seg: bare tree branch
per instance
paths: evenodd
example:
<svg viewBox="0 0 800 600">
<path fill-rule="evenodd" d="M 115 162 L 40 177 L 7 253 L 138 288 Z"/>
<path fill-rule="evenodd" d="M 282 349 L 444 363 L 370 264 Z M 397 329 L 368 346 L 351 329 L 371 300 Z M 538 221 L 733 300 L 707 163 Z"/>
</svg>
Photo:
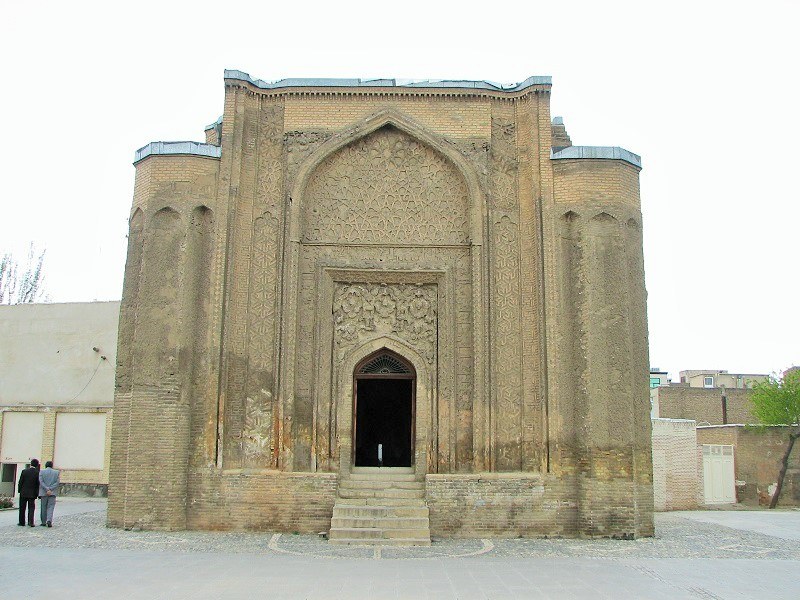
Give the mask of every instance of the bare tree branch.
<svg viewBox="0 0 800 600">
<path fill-rule="evenodd" d="M 31 242 L 25 264 L 22 269 L 12 253 L 5 253 L 0 260 L 0 304 L 15 304 L 32 303 L 42 300 L 47 300 L 43 285 L 44 281 L 44 273 L 43 266 L 46 251 L 37 252 L 33 244 Z"/>
</svg>

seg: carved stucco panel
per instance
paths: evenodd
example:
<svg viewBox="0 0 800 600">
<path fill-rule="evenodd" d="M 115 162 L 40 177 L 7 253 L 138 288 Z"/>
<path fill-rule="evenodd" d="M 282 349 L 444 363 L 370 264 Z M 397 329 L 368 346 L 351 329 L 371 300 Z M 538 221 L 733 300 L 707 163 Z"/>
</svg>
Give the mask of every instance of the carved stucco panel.
<svg viewBox="0 0 800 600">
<path fill-rule="evenodd" d="M 494 463 L 497 470 L 520 470 L 521 455 L 522 399 L 521 355 L 519 258 L 519 226 L 507 215 L 503 215 L 496 220 L 493 233 L 494 241 L 493 301 L 494 341 L 494 357 L 493 364 L 495 404 L 494 415 L 495 450 Z"/>
<path fill-rule="evenodd" d="M 512 113 L 492 119 L 491 165 L 492 201 L 495 208 L 506 210 L 512 210 L 516 208 L 518 203 L 517 181 L 518 171 L 518 159 L 516 141 L 517 134 L 516 125 Z"/>
<path fill-rule="evenodd" d="M 449 161 L 428 147 L 393 127 L 386 126 L 341 149 L 318 167 L 307 187 L 304 212 L 303 242 L 378 244 L 412 244 L 459 245 L 469 243 L 469 218 L 468 195 L 464 180 Z"/>
<path fill-rule="evenodd" d="M 335 291 L 333 309 L 334 333 L 337 361 L 341 361 L 352 347 L 362 344 L 372 338 L 390 335 L 402 339 L 415 349 L 432 365 L 435 359 L 437 304 L 435 285 L 379 284 L 337 284 Z"/>
<path fill-rule="evenodd" d="M 249 311 L 250 259 L 253 233 L 254 205 L 258 200 L 256 179 L 258 130 L 262 116 L 258 101 L 250 96 L 238 96 L 236 109 L 242 111 L 234 131 L 235 144 L 232 153 L 230 180 L 230 202 L 233 208 L 228 231 L 229 246 L 226 282 L 227 299 L 225 311 L 223 363 L 224 376 L 223 449 L 223 465 L 234 468 L 241 466 L 242 456 L 242 434 L 244 425 L 248 378 L 247 366 Z"/>
<path fill-rule="evenodd" d="M 284 143 L 286 151 L 287 175 L 288 189 L 291 189 L 297 170 L 306 158 L 314 152 L 318 147 L 332 136 L 331 132 L 311 131 L 291 131 L 284 134 Z"/>
<path fill-rule="evenodd" d="M 244 416 L 239 440 L 244 466 L 259 468 L 277 467 L 274 436 L 275 398 L 274 384 L 276 363 L 275 350 L 277 327 L 276 317 L 278 266 L 284 174 L 283 123 L 283 104 L 263 104 L 259 112 L 256 151 L 257 167 L 249 252 L 243 254 L 249 257 L 249 272 L 247 296 L 247 337 L 246 386 L 244 396 Z"/>
</svg>

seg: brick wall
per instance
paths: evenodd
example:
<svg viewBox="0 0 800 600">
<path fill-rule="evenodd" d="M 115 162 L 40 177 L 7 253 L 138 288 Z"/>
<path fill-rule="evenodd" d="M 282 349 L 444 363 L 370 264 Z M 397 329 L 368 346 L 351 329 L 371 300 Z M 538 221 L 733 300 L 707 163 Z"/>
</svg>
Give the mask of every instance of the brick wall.
<svg viewBox="0 0 800 600">
<path fill-rule="evenodd" d="M 489 139 L 491 135 L 491 98 L 474 98 L 470 97 L 447 99 L 419 95 L 399 96 L 388 96 L 377 101 L 374 97 L 357 95 L 349 96 L 330 95 L 326 97 L 314 96 L 290 96 L 286 98 L 284 118 L 286 131 L 319 130 L 338 130 L 349 126 L 383 108 L 396 108 L 435 133 L 453 138 L 478 138 Z"/>
<path fill-rule="evenodd" d="M 697 507 L 700 488 L 697 465 L 697 446 L 696 423 L 691 420 L 653 419 L 653 485 L 655 510 L 661 511 L 693 509 Z"/>
<path fill-rule="evenodd" d="M 572 146 L 571 140 L 564 125 L 562 124 L 552 124 L 552 139 L 551 143 L 553 148 L 564 148 Z"/>
<path fill-rule="evenodd" d="M 535 537 L 544 536 L 561 537 L 636 537 L 653 535 L 650 500 L 652 496 L 649 485 L 637 485 L 629 479 L 609 478 L 604 480 L 585 476 L 526 473 L 477 473 L 473 474 L 427 474 L 426 479 L 426 498 L 430 512 L 431 535 L 446 537 Z M 604 505 L 602 513 L 582 508 L 582 500 L 586 500 L 588 506 Z"/>
<path fill-rule="evenodd" d="M 786 426 L 755 427 L 733 426 L 702 426 L 697 428 L 697 441 L 699 445 L 708 444 L 728 444 L 734 446 L 734 459 L 735 477 L 738 483 L 736 490 L 738 502 L 748 505 L 768 504 L 780 469 L 780 462 L 788 442 L 788 434 Z M 800 506 L 800 450 L 797 443 L 790 457 L 779 506 Z"/>
<path fill-rule="evenodd" d="M 655 388 L 655 393 L 659 409 L 658 417 L 674 419 L 691 419 L 700 424 L 723 425 L 722 401 L 723 389 L 715 388 L 665 387 Z M 727 413 L 727 424 L 748 424 L 757 423 L 757 419 L 752 414 L 750 408 L 750 390 L 738 389 L 723 390 L 726 397 Z"/>
<path fill-rule="evenodd" d="M 579 160 L 561 160 L 553 161 L 554 182 L 554 197 L 557 203 L 567 205 L 603 206 L 610 203 L 612 206 L 623 205 L 639 210 L 639 169 L 627 163 L 617 160 L 597 160 L 581 159 Z"/>
<path fill-rule="evenodd" d="M 556 478 L 551 476 L 544 479 L 541 475 L 532 473 L 478 473 L 474 474 L 427 474 L 426 479 L 426 498 L 430 512 L 431 535 L 446 537 L 496 537 L 576 536 L 577 502 L 574 497 L 575 477 Z"/>
<path fill-rule="evenodd" d="M 189 496 L 186 505 L 185 528 L 207 530 L 234 530 L 315 533 L 329 530 L 337 488 L 337 475 L 330 473 L 293 473 L 269 470 L 236 470 L 220 471 L 210 468 L 190 471 L 188 475 Z M 122 511 L 109 512 L 108 525 L 114 527 L 153 529 L 183 529 L 168 522 L 149 521 L 145 517 L 138 520 L 123 519 Z M 116 490 L 111 488 L 112 499 Z"/>
<path fill-rule="evenodd" d="M 187 526 L 192 529 L 276 531 L 288 532 L 311 533 L 329 531 L 337 487 L 338 475 L 330 473 L 291 473 L 276 471 L 249 472 L 245 470 L 219 471 L 201 471 L 190 474 L 190 499 L 188 505 Z"/>
</svg>

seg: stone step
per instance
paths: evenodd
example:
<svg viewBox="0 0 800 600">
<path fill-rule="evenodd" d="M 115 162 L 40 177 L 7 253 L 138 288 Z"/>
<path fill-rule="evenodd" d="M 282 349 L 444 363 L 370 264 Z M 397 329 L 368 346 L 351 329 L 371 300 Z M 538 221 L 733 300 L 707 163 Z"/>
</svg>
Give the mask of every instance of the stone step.
<svg viewBox="0 0 800 600">
<path fill-rule="evenodd" d="M 406 490 L 402 489 L 374 489 L 344 488 L 340 487 L 338 491 L 338 497 L 345 499 L 420 499 L 424 498 L 425 493 L 423 489 Z"/>
<path fill-rule="evenodd" d="M 351 467 L 351 474 L 387 475 L 387 476 L 411 474 L 413 475 L 416 471 L 411 467 Z"/>
<path fill-rule="evenodd" d="M 427 506 L 375 506 L 367 505 L 335 504 L 333 511 L 333 518 L 374 518 L 393 517 L 404 518 L 408 517 L 417 518 L 429 518 L 429 510 Z"/>
<path fill-rule="evenodd" d="M 332 517 L 331 529 L 354 528 L 377 528 L 386 530 L 395 529 L 423 529 L 429 531 L 429 520 L 426 516 L 417 518 L 413 517 L 384 517 L 380 518 L 358 517 Z"/>
<path fill-rule="evenodd" d="M 339 489 L 399 489 L 422 490 L 425 486 L 424 482 L 418 481 L 401 481 L 381 479 L 376 480 L 366 479 L 360 479 L 358 480 L 343 480 L 339 482 Z"/>
<path fill-rule="evenodd" d="M 342 481 L 362 480 L 375 481 L 416 481 L 417 479 L 415 474 L 411 473 L 389 473 L 379 472 L 369 473 L 351 472 L 347 479 L 343 479 Z"/>
<path fill-rule="evenodd" d="M 343 539 L 375 540 L 386 539 L 409 539 L 413 540 L 430 538 L 429 530 L 425 528 L 387 529 L 374 528 L 331 528 L 329 536 L 330 540 Z"/>
<path fill-rule="evenodd" d="M 378 498 L 374 497 L 362 498 L 345 498 L 339 497 L 343 504 L 350 505 L 389 507 L 401 506 L 408 507 L 422 507 L 426 506 L 425 502 L 423 498 L 400 498 L 390 497 Z"/>
<path fill-rule="evenodd" d="M 355 545 L 378 546 L 430 546 L 431 542 L 429 538 L 411 539 L 358 539 L 338 538 L 336 539 L 331 539 L 329 543 L 340 545 Z"/>
</svg>

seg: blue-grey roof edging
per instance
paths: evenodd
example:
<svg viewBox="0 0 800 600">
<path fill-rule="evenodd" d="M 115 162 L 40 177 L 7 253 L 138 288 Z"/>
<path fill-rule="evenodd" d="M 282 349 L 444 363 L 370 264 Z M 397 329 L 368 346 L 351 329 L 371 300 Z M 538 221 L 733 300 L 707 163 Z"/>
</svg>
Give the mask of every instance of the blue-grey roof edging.
<svg viewBox="0 0 800 600">
<path fill-rule="evenodd" d="M 638 168 L 642 168 L 641 157 L 621 147 L 597 146 L 571 146 L 563 149 L 557 152 L 551 152 L 551 160 L 576 159 L 592 159 L 621 160 L 629 163 Z"/>
<path fill-rule="evenodd" d="M 208 125 L 204 128 L 204 131 L 206 131 L 214 128 L 220 125 L 221 125 L 223 118 L 222 114 L 216 121 Z"/>
<path fill-rule="evenodd" d="M 152 142 L 135 151 L 134 165 L 150 155 L 189 155 L 216 158 L 221 158 L 221 147 L 211 144 L 202 143 L 191 141 L 179 141 L 175 142 Z"/>
<path fill-rule="evenodd" d="M 421 81 L 402 83 L 398 83 L 396 79 L 377 79 L 299 78 L 292 78 L 284 79 L 274 82 L 268 82 L 258 79 L 254 79 L 247 73 L 237 70 L 226 70 L 224 72 L 225 79 L 245 81 L 261 89 L 280 89 L 296 87 L 386 87 L 409 88 L 468 89 L 475 89 L 509 93 L 519 92 L 536 85 L 552 85 L 552 76 L 532 76 L 520 83 L 508 84 L 501 84 L 485 81 L 450 80 Z"/>
</svg>

